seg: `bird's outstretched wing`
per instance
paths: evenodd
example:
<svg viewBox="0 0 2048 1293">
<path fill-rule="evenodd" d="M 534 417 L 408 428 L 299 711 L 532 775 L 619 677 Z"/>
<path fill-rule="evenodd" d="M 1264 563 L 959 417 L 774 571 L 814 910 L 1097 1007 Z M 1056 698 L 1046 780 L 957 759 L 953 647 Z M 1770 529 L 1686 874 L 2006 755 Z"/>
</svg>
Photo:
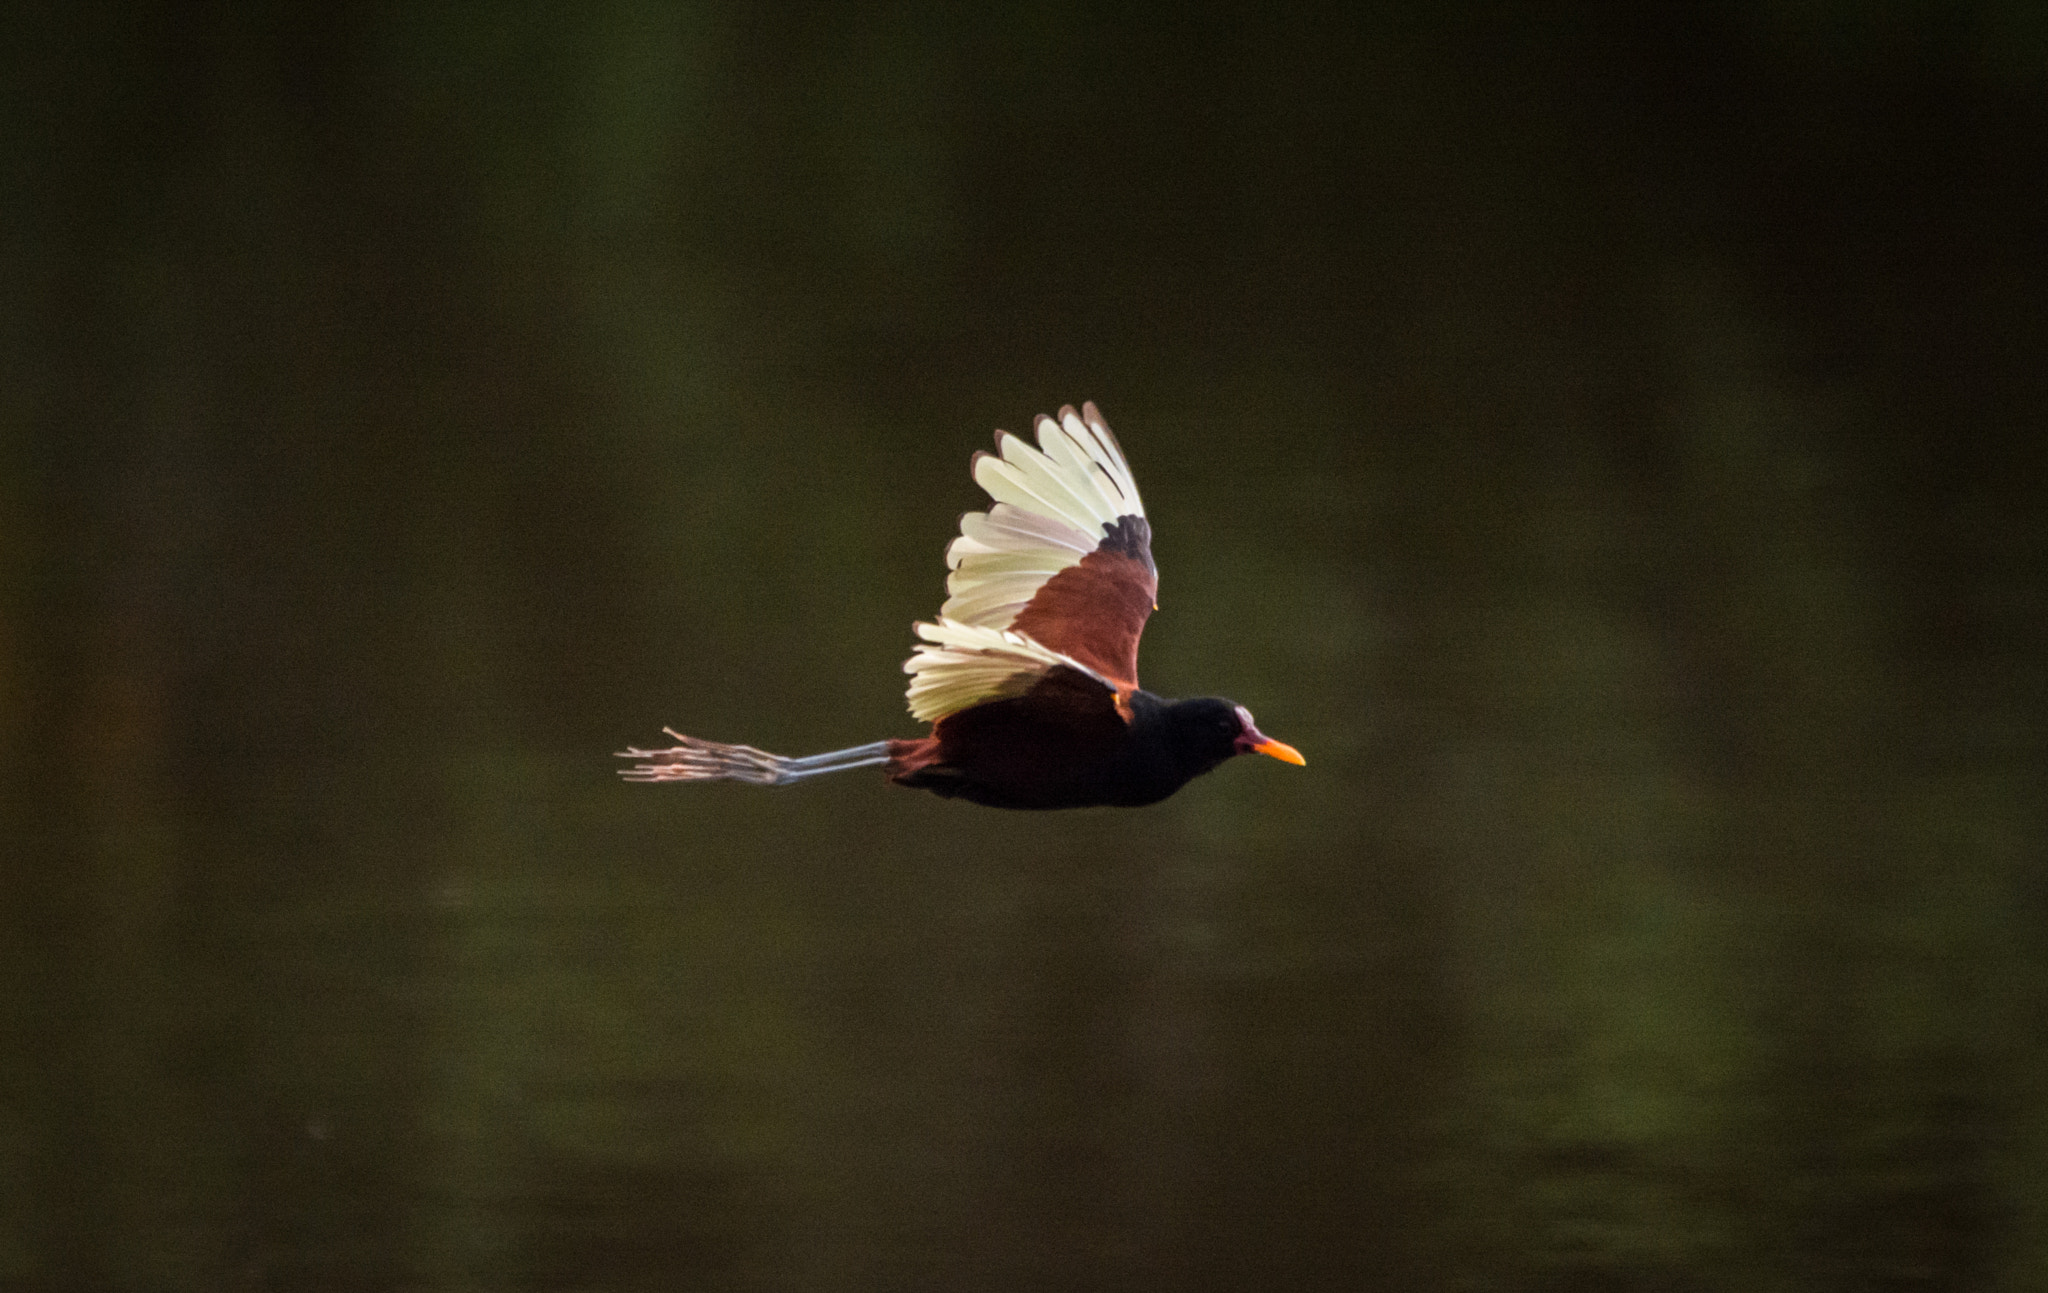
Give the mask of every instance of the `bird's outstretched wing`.
<svg viewBox="0 0 2048 1293">
<path fill-rule="evenodd" d="M 1120 447 L 1092 402 L 1062 409 L 1058 419 L 1037 418 L 1038 448 L 1007 432 L 997 432 L 998 453 L 978 452 L 973 461 L 974 478 L 995 500 L 989 512 L 967 512 L 948 553 L 948 595 L 937 625 L 917 625 L 925 641 L 907 663 L 912 713 L 929 721 L 985 701 L 1020 694 L 1057 663 L 1073 666 L 1120 693 L 1136 689 L 1138 640 L 1156 602 L 1157 580 L 1143 505 Z M 988 630 L 1005 646 L 975 637 L 970 647 L 963 631 Z"/>
</svg>

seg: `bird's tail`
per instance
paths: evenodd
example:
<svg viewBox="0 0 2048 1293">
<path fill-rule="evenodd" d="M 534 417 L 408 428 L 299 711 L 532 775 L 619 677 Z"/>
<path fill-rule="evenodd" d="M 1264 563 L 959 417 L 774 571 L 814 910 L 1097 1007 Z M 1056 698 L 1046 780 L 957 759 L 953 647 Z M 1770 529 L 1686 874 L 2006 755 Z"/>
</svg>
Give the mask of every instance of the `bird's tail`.
<svg viewBox="0 0 2048 1293">
<path fill-rule="evenodd" d="M 671 728 L 663 729 L 677 744 L 665 749 L 629 748 L 616 756 L 640 761 L 619 773 L 626 780 L 644 782 L 733 780 L 763 785 L 784 785 L 813 776 L 888 763 L 891 756 L 889 740 L 801 758 L 777 755 L 748 746 L 716 743 L 684 735 Z"/>
</svg>

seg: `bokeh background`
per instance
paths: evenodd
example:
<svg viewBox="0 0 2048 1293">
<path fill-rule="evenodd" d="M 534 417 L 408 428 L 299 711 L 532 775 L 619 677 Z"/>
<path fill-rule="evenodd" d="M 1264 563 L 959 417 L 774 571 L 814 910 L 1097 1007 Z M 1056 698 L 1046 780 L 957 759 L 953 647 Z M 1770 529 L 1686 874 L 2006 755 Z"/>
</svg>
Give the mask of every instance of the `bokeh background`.
<svg viewBox="0 0 2048 1293">
<path fill-rule="evenodd" d="M 0 53 L 0 1289 L 705 1289 L 2030 1290 L 2048 1289 L 2048 325 L 2048 9 L 2018 0 L 1670 6 L 454 4 L 9 6 Z M 1148 810 L 1010 815 L 896 790 L 867 772 L 785 790 L 620 785 L 610 752 L 678 728 L 797 754 L 912 733 L 899 672 L 990 432 L 1083 397 L 1101 402 L 1146 490 L 1164 582 L 1143 665 L 1155 691 L 1230 694 L 1311 762 L 1240 761 Z"/>
</svg>

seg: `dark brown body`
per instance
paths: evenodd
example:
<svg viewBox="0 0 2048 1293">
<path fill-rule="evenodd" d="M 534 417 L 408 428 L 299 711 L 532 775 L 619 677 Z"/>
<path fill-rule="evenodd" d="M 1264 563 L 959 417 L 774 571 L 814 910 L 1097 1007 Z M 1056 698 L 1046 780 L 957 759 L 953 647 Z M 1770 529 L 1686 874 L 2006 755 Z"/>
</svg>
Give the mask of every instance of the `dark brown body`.
<svg viewBox="0 0 2048 1293">
<path fill-rule="evenodd" d="M 1058 668 L 1023 696 L 986 703 L 942 718 L 928 739 L 890 741 L 889 776 L 897 784 L 993 807 L 1043 809 L 1106 806 L 1136 807 L 1157 802 L 1233 755 L 1238 726 L 1229 701 L 1170 701 L 1140 690 L 1126 695 L 1130 721 L 1117 710 L 1114 695 L 1093 678 Z"/>
</svg>

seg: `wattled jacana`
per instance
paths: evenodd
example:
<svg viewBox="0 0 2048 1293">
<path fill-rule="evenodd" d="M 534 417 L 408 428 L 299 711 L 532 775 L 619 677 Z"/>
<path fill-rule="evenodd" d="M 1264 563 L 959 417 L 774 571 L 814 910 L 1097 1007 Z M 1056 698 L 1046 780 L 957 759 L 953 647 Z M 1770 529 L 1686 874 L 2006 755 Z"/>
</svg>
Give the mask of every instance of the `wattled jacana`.
<svg viewBox="0 0 2048 1293">
<path fill-rule="evenodd" d="M 1256 752 L 1302 766 L 1300 752 L 1259 732 L 1245 707 L 1217 698 L 1170 701 L 1139 688 L 1135 666 L 1140 634 L 1156 603 L 1157 579 L 1144 510 L 1122 451 L 1092 402 L 1037 420 L 1038 449 L 1004 431 L 996 434 L 998 453 L 977 452 L 972 476 L 995 501 L 988 513 L 966 512 L 947 554 L 949 595 L 935 624 L 915 624 L 921 643 L 907 662 L 909 707 L 915 718 L 935 724 L 928 738 L 885 740 L 801 759 L 666 732 L 678 743 L 667 749 L 629 749 L 618 756 L 640 761 L 621 775 L 635 781 L 735 780 L 776 786 L 831 772 L 881 765 L 894 783 L 995 807 L 1028 809 L 1151 805 L 1238 753 Z"/>
</svg>

